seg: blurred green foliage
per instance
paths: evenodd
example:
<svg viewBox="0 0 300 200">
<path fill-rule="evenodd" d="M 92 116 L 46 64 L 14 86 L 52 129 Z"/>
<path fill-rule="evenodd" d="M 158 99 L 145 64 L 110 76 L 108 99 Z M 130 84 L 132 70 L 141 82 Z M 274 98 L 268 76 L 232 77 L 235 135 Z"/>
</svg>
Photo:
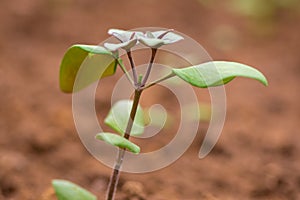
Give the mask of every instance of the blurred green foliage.
<svg viewBox="0 0 300 200">
<path fill-rule="evenodd" d="M 250 28 L 252 32 L 262 35 L 268 35 L 273 34 L 276 30 L 276 24 L 284 12 L 285 13 L 289 13 L 289 15 L 295 15 L 300 14 L 300 0 L 231 0 L 226 2 L 222 2 L 222 6 L 223 5 L 228 8 L 229 11 L 247 19 L 246 25 Z M 206 7 L 211 9 L 215 9 L 217 4 L 220 4 L 220 0 L 198 0 L 202 5 Z"/>
<path fill-rule="evenodd" d="M 299 4 L 300 6 L 300 1 L 298 0 L 231 0 L 231 5 L 239 14 L 251 17 L 251 18 L 264 19 L 274 19 L 283 9 L 292 10 L 296 11 L 300 9 Z"/>
<path fill-rule="evenodd" d="M 276 33 L 276 28 L 277 22 L 280 18 L 282 13 L 287 11 L 292 13 L 296 13 L 300 11 L 300 0 L 231 0 L 230 7 L 231 5 L 232 10 L 241 15 L 246 17 L 250 20 L 248 24 L 252 32 L 261 35 L 270 35 Z"/>
</svg>

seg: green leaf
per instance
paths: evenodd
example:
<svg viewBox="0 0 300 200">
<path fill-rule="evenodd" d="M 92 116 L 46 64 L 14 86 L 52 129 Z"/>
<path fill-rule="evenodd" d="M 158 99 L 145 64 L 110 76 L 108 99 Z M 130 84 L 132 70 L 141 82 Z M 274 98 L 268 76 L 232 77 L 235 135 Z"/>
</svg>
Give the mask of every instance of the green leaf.
<svg viewBox="0 0 300 200">
<path fill-rule="evenodd" d="M 117 147 L 124 148 L 136 154 L 138 154 L 140 151 L 140 147 L 128 140 L 121 136 L 111 133 L 100 133 L 96 135 L 96 139 L 98 139 L 106 142 L 107 143 Z"/>
<path fill-rule="evenodd" d="M 162 30 L 164 31 L 147 32 L 146 35 L 142 36 L 139 37 L 139 41 L 143 44 L 149 47 L 154 48 L 158 48 L 163 45 L 170 44 L 177 42 L 184 39 L 183 37 L 172 32 L 171 31 L 173 30 Z"/>
<path fill-rule="evenodd" d="M 159 106 L 152 106 L 152 107 L 145 111 L 145 124 L 152 126 L 160 128 L 169 128 L 173 123 L 173 117 L 168 111 L 163 108 Z"/>
<path fill-rule="evenodd" d="M 63 92 L 70 93 L 76 91 L 78 91 L 91 84 L 103 77 L 109 76 L 114 74 L 116 70 L 117 62 L 113 56 L 111 52 L 100 46 L 90 45 L 82 45 L 78 44 L 70 47 L 65 54 L 62 60 L 60 67 L 60 87 Z M 81 76 L 77 76 L 81 65 L 85 66 L 81 72 Z M 76 79 L 76 88 L 73 89 L 74 85 Z"/>
<path fill-rule="evenodd" d="M 234 62 L 218 61 L 211 61 L 213 62 L 208 62 L 190 67 L 177 69 L 173 69 L 172 72 L 185 81 L 196 87 L 204 88 L 216 86 L 223 85 L 229 82 L 235 78 L 239 76 L 253 79 L 257 80 L 266 86 L 268 85 L 267 79 L 265 77 L 261 72 L 256 69 L 246 65 L 239 63 Z"/>
<path fill-rule="evenodd" d="M 158 48 L 163 45 L 164 45 L 164 40 L 155 38 L 151 38 L 141 37 L 139 40 L 140 42 L 146 46 L 153 48 Z"/>
<path fill-rule="evenodd" d="M 128 121 L 130 118 L 130 114 L 133 103 L 133 101 L 131 100 L 121 100 L 117 102 L 116 102 L 111 109 L 108 114 L 104 121 L 105 123 L 106 124 L 119 133 L 123 136 L 125 132 L 127 125 Z M 141 135 L 144 131 L 144 113 L 141 107 L 139 106 L 138 106 L 136 114 L 132 128 L 130 135 L 134 136 Z"/>
<path fill-rule="evenodd" d="M 62 180 L 53 180 L 52 183 L 53 186 L 58 200 L 95 200 L 97 199 L 95 195 L 92 194 L 86 190 L 75 184 L 68 181 Z"/>
<path fill-rule="evenodd" d="M 130 40 L 125 42 L 114 44 L 116 43 L 104 43 L 104 45 L 108 50 L 112 51 L 116 51 L 121 48 L 122 48 L 127 51 L 131 51 L 129 50 L 137 44 L 137 39 L 132 39 Z"/>
</svg>

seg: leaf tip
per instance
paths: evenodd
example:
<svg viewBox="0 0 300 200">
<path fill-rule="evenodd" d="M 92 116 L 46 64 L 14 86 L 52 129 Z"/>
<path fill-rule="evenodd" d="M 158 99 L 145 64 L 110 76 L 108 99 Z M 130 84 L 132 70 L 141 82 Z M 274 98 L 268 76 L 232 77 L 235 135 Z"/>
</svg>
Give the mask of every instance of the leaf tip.
<svg viewBox="0 0 300 200">
<path fill-rule="evenodd" d="M 99 134 L 96 134 L 95 139 L 102 140 L 103 140 L 102 134 L 101 133 L 97 133 Z"/>
<path fill-rule="evenodd" d="M 127 150 L 135 154 L 138 154 L 140 151 L 140 147 L 137 145 L 133 143 L 127 139 L 121 136 L 111 133 L 98 133 L 95 137 L 96 139 L 101 140 L 107 143 L 116 147 L 122 148 Z"/>
<path fill-rule="evenodd" d="M 61 181 L 59 179 L 55 179 L 51 181 L 53 187 L 54 187 Z"/>
<path fill-rule="evenodd" d="M 268 86 L 269 85 L 268 80 L 264 77 L 265 78 L 261 81 L 264 86 Z"/>
<path fill-rule="evenodd" d="M 265 86 L 268 86 L 269 84 L 267 79 L 264 75 L 264 74 L 257 70 L 260 75 L 260 77 L 255 79 L 257 80 Z"/>
</svg>

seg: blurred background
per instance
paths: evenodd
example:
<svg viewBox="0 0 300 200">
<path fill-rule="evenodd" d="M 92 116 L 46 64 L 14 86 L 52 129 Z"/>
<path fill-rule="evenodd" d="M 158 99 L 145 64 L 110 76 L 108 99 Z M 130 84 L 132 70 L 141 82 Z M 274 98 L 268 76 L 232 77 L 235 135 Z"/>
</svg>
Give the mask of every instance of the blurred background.
<svg viewBox="0 0 300 200">
<path fill-rule="evenodd" d="M 97 161 L 89 154 L 81 143 L 75 129 L 72 116 L 71 96 L 61 93 L 58 86 L 58 77 L 60 61 L 67 48 L 75 43 L 97 44 L 108 37 L 106 32 L 110 28 L 129 29 L 146 26 L 171 28 L 188 35 L 196 40 L 207 50 L 214 60 L 232 60 L 255 66 L 268 77 L 270 87 L 264 87 L 257 82 L 244 79 L 239 79 L 226 86 L 227 94 L 227 118 L 221 137 L 212 153 L 202 161 L 198 157 L 198 150 L 208 124 L 201 125 L 196 140 L 184 155 L 174 164 L 157 172 L 140 175 L 123 173 L 121 177 L 117 199 L 152 199 L 156 200 L 173 199 L 300 199 L 300 160 L 297 155 L 300 149 L 298 124 L 300 117 L 299 92 L 300 58 L 299 54 L 300 42 L 300 0 L 294 0 L 231 0 L 227 1 L 213 0 L 188 0 L 184 1 L 170 0 L 129 0 L 125 1 L 107 0 L 25 0 L 15 1 L 1 0 L 0 5 L 0 90 L 1 94 L 0 119 L 0 199 L 48 200 L 53 198 L 50 181 L 55 178 L 67 179 L 81 185 L 103 198 L 111 170 Z M 157 95 L 158 100 L 167 102 L 164 95 Z M 109 109 L 110 101 L 98 100 L 104 104 Z M 107 81 L 107 88 L 111 87 Z"/>
</svg>

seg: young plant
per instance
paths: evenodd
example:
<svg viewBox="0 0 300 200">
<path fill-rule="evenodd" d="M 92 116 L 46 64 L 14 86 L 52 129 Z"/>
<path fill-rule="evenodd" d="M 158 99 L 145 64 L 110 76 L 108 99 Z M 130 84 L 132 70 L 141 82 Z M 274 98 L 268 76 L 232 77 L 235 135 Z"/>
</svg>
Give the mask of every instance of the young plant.
<svg viewBox="0 0 300 200">
<path fill-rule="evenodd" d="M 82 89 L 101 78 L 114 74 L 118 65 L 134 88 L 134 95 L 133 100 L 123 100 L 119 101 L 114 104 L 104 122 L 118 133 L 117 134 L 106 132 L 95 134 L 96 139 L 101 140 L 118 148 L 118 153 L 108 188 L 106 199 L 110 200 L 114 199 L 124 156 L 127 150 L 137 155 L 140 151 L 139 146 L 130 141 L 130 136 L 141 135 L 144 131 L 143 111 L 139 103 L 143 91 L 163 81 L 176 76 L 188 83 L 196 87 L 203 88 L 219 86 L 226 84 L 238 76 L 245 77 L 257 80 L 266 85 L 268 84 L 266 79 L 262 73 L 251 67 L 240 63 L 221 61 L 212 61 L 184 68 L 178 68 L 170 70 L 169 74 L 160 78 L 156 81 L 150 82 L 148 80 L 158 50 L 161 46 L 171 44 L 179 41 L 183 39 L 180 35 L 173 33 L 172 30 L 165 30 L 145 33 L 134 31 L 127 31 L 115 29 L 111 29 L 107 32 L 118 39 L 121 42 L 117 44 L 109 43 L 105 43 L 104 47 L 91 45 L 74 45 L 69 48 L 62 61 L 60 71 L 60 87 L 63 92 L 70 93 L 76 92 Z M 60 180 L 54 180 L 53 185 L 59 200 L 94 200 L 96 197 L 78 186 L 66 181 Z M 131 52 L 131 48 L 135 46 L 137 43 L 141 43 L 151 49 L 151 56 L 145 74 L 138 76 Z M 89 76 L 83 82 L 82 80 L 77 88 L 73 87 L 78 72 L 81 65 L 88 57 L 89 61 Z M 117 53 L 121 49 L 125 50 L 130 63 L 131 73 L 130 75 Z"/>
</svg>

